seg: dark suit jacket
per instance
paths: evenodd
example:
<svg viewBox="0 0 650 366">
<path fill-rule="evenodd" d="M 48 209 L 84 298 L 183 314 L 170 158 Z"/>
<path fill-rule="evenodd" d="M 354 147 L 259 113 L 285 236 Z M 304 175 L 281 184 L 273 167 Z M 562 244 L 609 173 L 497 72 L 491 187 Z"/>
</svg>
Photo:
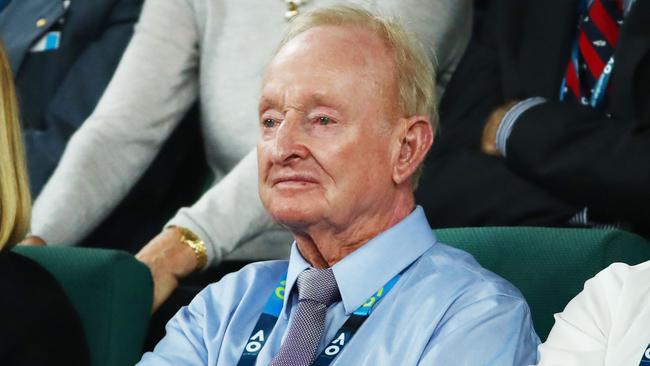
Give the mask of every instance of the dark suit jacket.
<svg viewBox="0 0 650 366">
<path fill-rule="evenodd" d="M 70 137 L 91 113 L 111 78 L 125 48 L 133 34 L 133 27 L 139 16 L 143 0 L 101 0 L 89 1 L 71 0 L 69 8 L 65 9 L 62 0 L 12 0 L 0 15 L 0 36 L 4 41 L 14 74 L 21 113 L 30 180 L 33 196 L 37 195 L 55 168 Z M 29 51 L 44 35 L 53 30 L 61 30 L 60 46 L 56 50 L 33 52 Z"/>
<path fill-rule="evenodd" d="M 56 167 L 70 137 L 92 112 L 108 84 L 131 37 L 140 13 L 143 0 L 72 0 L 66 10 L 62 0 L 12 0 L 0 15 L 0 35 L 5 43 L 14 73 L 21 112 L 32 195 L 37 196 Z M 208 170 L 203 151 L 198 118 L 198 108 L 194 107 L 171 135 L 152 164 L 129 194 L 101 225 L 83 241 L 85 245 L 123 249 L 135 252 L 157 233 L 178 208 L 191 203 L 200 195 Z M 61 30 L 60 46 L 56 50 L 41 52 L 29 52 L 34 44 L 50 30 Z M 45 19 L 45 27 L 37 25 L 40 19 Z"/>
<path fill-rule="evenodd" d="M 75 310 L 68 300 L 63 290 L 56 280 L 44 269 L 36 263 L 29 259 L 9 251 L 0 252 L 0 364 L 5 366 L 60 365 L 75 365 L 82 366 L 89 365 L 89 353 L 81 323 Z"/>
<path fill-rule="evenodd" d="M 650 94 L 650 2 L 637 0 L 624 22 L 615 55 L 616 63 L 611 80 L 610 119 L 604 113 L 574 104 L 558 102 L 561 81 L 568 61 L 578 22 L 578 0 L 495 0 L 490 3 L 481 27 L 470 44 L 441 102 L 441 129 L 438 142 L 432 150 L 418 196 L 434 226 L 525 225 L 563 226 L 582 207 L 588 206 L 591 220 L 608 222 L 621 221 L 631 224 L 634 230 L 647 234 L 650 230 Z M 483 126 L 490 112 L 507 101 L 523 99 L 535 96 L 543 96 L 550 102 L 532 108 L 523 114 L 514 128 L 507 145 L 507 159 L 492 157 L 479 153 L 479 144 Z"/>
</svg>

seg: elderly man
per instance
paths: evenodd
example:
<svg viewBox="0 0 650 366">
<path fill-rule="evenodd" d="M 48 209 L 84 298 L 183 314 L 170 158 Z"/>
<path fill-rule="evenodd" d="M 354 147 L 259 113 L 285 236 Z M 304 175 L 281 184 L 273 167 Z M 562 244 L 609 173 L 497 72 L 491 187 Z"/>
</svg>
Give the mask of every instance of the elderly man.
<svg viewBox="0 0 650 366">
<path fill-rule="evenodd" d="M 263 204 L 274 220 L 290 230 L 295 238 L 289 261 L 272 261 L 253 264 L 207 288 L 169 322 L 166 337 L 142 359 L 140 365 L 431 365 L 523 365 L 535 362 L 538 339 L 533 329 L 528 307 L 518 291 L 502 279 L 480 267 L 468 254 L 436 242 L 421 208 L 415 205 L 413 192 L 419 167 L 431 145 L 435 120 L 433 71 L 422 50 L 413 44 L 399 25 L 355 8 L 341 7 L 314 11 L 295 20 L 264 77 L 259 113 L 262 132 L 258 145 L 259 189 Z"/>
</svg>

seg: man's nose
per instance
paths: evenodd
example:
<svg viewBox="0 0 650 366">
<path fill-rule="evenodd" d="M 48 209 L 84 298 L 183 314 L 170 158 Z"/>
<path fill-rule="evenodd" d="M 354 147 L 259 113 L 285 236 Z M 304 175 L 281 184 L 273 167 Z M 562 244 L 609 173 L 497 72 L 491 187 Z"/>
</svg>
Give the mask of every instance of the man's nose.
<svg viewBox="0 0 650 366">
<path fill-rule="evenodd" d="M 295 160 L 304 159 L 308 154 L 308 150 L 305 144 L 306 141 L 304 128 L 300 116 L 296 116 L 289 113 L 285 116 L 285 120 L 281 123 L 276 132 L 273 154 L 274 163 L 281 164 L 286 164 Z"/>
</svg>

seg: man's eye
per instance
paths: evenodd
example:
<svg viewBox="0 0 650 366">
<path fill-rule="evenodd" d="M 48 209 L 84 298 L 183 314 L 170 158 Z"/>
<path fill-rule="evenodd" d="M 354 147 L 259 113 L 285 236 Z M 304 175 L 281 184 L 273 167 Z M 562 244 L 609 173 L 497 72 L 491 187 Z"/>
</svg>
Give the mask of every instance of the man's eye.
<svg viewBox="0 0 650 366">
<path fill-rule="evenodd" d="M 322 116 L 318 118 L 318 121 L 320 125 L 326 125 L 330 124 L 331 121 L 330 118 L 325 116 Z"/>
<path fill-rule="evenodd" d="M 263 126 L 266 128 L 271 128 L 275 126 L 275 120 L 268 118 L 263 120 Z"/>
</svg>

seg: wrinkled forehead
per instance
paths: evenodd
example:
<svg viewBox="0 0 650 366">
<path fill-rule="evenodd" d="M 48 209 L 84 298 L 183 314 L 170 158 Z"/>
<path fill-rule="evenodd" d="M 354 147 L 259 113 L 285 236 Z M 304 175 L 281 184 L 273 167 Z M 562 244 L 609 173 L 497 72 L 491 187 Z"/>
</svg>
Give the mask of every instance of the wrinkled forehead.
<svg viewBox="0 0 650 366">
<path fill-rule="evenodd" d="M 284 45 L 272 59 L 266 71 L 265 80 L 279 70 L 294 72 L 303 71 L 306 66 L 313 72 L 324 70 L 331 70 L 340 72 L 372 74 L 376 77 L 385 77 L 385 81 L 391 84 L 394 80 L 394 62 L 391 51 L 387 47 L 384 41 L 370 31 L 359 27 L 345 26 L 318 26 L 299 34 Z"/>
<path fill-rule="evenodd" d="M 284 100 L 296 95 L 310 95 L 317 91 L 333 100 L 339 100 L 353 95 L 359 99 L 363 98 L 370 99 L 382 107 L 376 107 L 386 111 L 396 109 L 397 92 L 394 62 L 392 54 L 380 38 L 367 30 L 355 27 L 320 26 L 305 31 L 286 43 L 277 53 L 267 68 L 262 87 L 262 96 L 259 107 L 261 112 L 272 101 Z"/>
</svg>

